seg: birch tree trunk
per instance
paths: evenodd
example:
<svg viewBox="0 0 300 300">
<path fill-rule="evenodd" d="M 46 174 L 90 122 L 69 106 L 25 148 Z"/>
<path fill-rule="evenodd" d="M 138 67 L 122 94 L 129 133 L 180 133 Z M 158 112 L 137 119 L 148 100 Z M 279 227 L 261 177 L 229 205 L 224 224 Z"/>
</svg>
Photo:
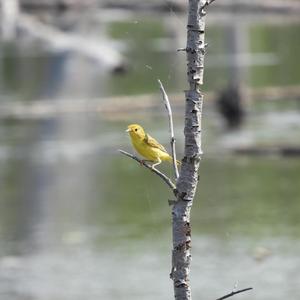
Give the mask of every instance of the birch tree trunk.
<svg viewBox="0 0 300 300">
<path fill-rule="evenodd" d="M 191 292 L 189 276 L 191 257 L 191 237 L 190 212 L 195 194 L 198 181 L 198 171 L 202 152 L 201 147 L 201 123 L 203 96 L 199 88 L 203 83 L 204 62 L 205 44 L 204 40 L 205 28 L 205 8 L 213 1 L 197 0 L 189 0 L 187 31 L 187 45 L 185 50 L 187 54 L 187 73 L 189 88 L 185 93 L 186 100 L 185 113 L 185 126 L 184 130 L 185 140 L 184 159 L 183 157 L 181 171 L 176 185 L 177 195 L 177 201 L 173 204 L 172 215 L 173 237 L 172 266 L 172 270 L 170 275 L 173 280 L 175 299 L 180 300 L 191 300 Z"/>
</svg>

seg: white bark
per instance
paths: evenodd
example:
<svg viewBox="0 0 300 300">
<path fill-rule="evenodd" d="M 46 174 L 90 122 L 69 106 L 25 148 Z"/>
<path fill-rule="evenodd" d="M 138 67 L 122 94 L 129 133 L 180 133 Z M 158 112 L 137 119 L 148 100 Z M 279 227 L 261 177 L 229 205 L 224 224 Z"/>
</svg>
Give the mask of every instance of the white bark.
<svg viewBox="0 0 300 300">
<path fill-rule="evenodd" d="M 173 122 L 172 111 L 171 106 L 169 101 L 168 96 L 160 80 L 158 80 L 158 81 L 163 98 L 164 103 L 167 110 L 169 122 L 169 129 L 171 138 L 170 143 L 171 144 L 172 160 L 175 177 L 176 181 L 178 179 L 179 175 L 177 164 L 176 154 L 175 141 L 174 129 Z"/>
<path fill-rule="evenodd" d="M 202 152 L 201 147 L 201 123 L 203 96 L 200 90 L 200 86 L 203 82 L 204 62 L 205 44 L 204 40 L 205 26 L 205 8 L 212 1 L 198 0 L 189 0 L 187 32 L 187 44 L 186 48 L 187 58 L 187 72 L 189 88 L 185 93 L 186 98 L 185 119 L 185 127 L 184 131 L 185 137 L 185 151 L 180 174 L 176 185 L 177 193 L 177 200 L 174 204 L 172 212 L 173 234 L 173 241 L 172 264 L 171 278 L 173 278 L 175 299 L 180 300 L 191 300 L 191 292 L 189 276 L 191 257 L 191 237 L 190 212 L 195 194 L 198 181 L 198 171 Z"/>
</svg>

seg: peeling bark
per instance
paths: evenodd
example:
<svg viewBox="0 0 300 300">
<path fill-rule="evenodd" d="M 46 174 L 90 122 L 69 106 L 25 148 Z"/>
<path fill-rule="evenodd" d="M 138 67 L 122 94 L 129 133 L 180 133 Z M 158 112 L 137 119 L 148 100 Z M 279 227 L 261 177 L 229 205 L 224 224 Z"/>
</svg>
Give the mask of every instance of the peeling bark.
<svg viewBox="0 0 300 300">
<path fill-rule="evenodd" d="M 186 100 L 185 111 L 185 126 L 184 130 L 185 140 L 185 150 L 180 173 L 176 186 L 177 192 L 177 201 L 174 203 L 172 211 L 173 237 L 172 266 L 172 270 L 170 275 L 173 280 L 175 299 L 180 300 L 191 300 L 191 292 L 189 276 L 191 259 L 191 236 L 190 213 L 198 181 L 198 171 L 202 152 L 201 147 L 201 124 L 203 96 L 199 88 L 203 83 L 205 44 L 204 40 L 205 26 L 205 8 L 213 1 L 199 0 L 189 0 L 189 12 L 187 28 L 187 45 L 185 50 L 187 54 L 187 73 L 189 88 L 185 93 Z"/>
</svg>

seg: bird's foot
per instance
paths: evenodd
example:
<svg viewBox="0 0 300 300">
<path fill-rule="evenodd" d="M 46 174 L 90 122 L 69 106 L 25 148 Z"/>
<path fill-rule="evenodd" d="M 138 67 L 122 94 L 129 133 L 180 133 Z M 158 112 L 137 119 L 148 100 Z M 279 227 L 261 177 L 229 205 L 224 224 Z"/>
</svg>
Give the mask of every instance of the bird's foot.
<svg viewBox="0 0 300 300">
<path fill-rule="evenodd" d="M 140 163 L 141 166 L 144 165 L 149 162 L 153 162 L 150 160 L 141 160 Z"/>
</svg>

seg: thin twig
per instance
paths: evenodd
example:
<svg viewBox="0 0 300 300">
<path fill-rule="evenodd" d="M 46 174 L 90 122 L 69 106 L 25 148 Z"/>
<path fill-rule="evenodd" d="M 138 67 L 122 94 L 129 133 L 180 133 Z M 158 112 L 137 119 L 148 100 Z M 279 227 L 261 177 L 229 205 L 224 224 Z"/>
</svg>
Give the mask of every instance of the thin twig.
<svg viewBox="0 0 300 300">
<path fill-rule="evenodd" d="M 221 300 L 231 297 L 235 295 L 246 291 L 254 289 L 251 287 L 248 288 L 242 289 L 241 290 L 233 291 L 230 293 L 226 295 L 221 297 L 222 298 L 215 299 L 217 300 Z"/>
<path fill-rule="evenodd" d="M 214 2 L 216 0 L 207 0 L 205 6 L 207 6 Z"/>
<path fill-rule="evenodd" d="M 207 1 L 208 5 L 209 5 L 215 1 L 216 0 L 209 0 Z"/>
<path fill-rule="evenodd" d="M 201 8 L 202 10 L 209 6 L 209 5 L 215 1 L 216 0 L 207 0 L 203 6 Z"/>
<path fill-rule="evenodd" d="M 165 183 L 171 188 L 175 196 L 177 193 L 176 187 L 169 177 L 166 176 L 166 175 L 150 165 L 149 165 L 134 155 L 127 152 L 123 150 L 119 149 L 119 152 L 129 157 L 138 162 L 145 167 L 150 170 L 161 178 L 162 178 Z"/>
<path fill-rule="evenodd" d="M 171 138 L 170 142 L 171 146 L 172 155 L 173 161 L 173 166 L 175 175 L 175 179 L 177 180 L 179 176 L 179 172 L 178 172 L 176 156 L 175 142 L 174 131 L 173 123 L 172 112 L 171 106 L 167 95 L 165 90 L 160 80 L 158 78 L 158 81 L 163 98 L 164 103 L 168 113 L 169 123 L 169 127 Z"/>
</svg>

